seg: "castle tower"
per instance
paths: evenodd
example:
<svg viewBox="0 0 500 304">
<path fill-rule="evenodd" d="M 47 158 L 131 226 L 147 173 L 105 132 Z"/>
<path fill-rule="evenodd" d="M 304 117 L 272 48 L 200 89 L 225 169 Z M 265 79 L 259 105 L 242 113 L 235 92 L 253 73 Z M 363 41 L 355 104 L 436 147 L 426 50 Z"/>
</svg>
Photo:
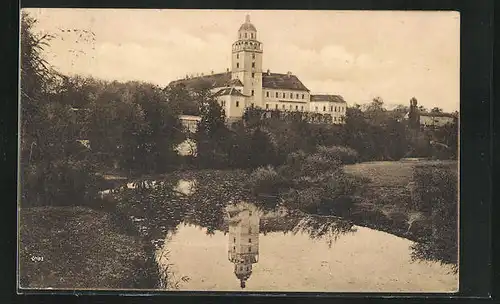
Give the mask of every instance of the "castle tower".
<svg viewBox="0 0 500 304">
<path fill-rule="evenodd" d="M 260 220 L 257 208 L 252 205 L 244 203 L 233 207 L 228 207 L 229 221 L 229 232 L 228 255 L 228 260 L 234 264 L 234 273 L 240 282 L 240 288 L 246 288 L 246 282 L 252 274 L 252 265 L 258 262 L 259 254 L 259 224 Z"/>
<path fill-rule="evenodd" d="M 232 44 L 232 79 L 239 79 L 243 84 L 243 88 L 242 93 L 249 96 L 246 106 L 251 106 L 252 104 L 257 107 L 263 107 L 262 84 L 262 60 L 263 48 L 262 43 L 257 40 L 257 31 L 255 27 L 250 21 L 250 17 L 248 14 L 245 21 L 238 30 L 238 40 Z"/>
</svg>

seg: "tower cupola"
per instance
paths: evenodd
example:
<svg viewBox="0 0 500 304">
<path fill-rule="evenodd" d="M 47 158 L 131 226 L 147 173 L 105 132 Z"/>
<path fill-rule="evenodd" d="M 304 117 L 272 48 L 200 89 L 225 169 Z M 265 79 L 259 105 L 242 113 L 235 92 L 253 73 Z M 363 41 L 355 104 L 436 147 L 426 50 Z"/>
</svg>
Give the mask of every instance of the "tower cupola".
<svg viewBox="0 0 500 304">
<path fill-rule="evenodd" d="M 250 21 L 250 16 L 246 14 L 245 22 L 240 27 L 238 33 L 238 39 L 243 40 L 256 40 L 257 38 L 257 31 L 255 27 Z"/>
</svg>

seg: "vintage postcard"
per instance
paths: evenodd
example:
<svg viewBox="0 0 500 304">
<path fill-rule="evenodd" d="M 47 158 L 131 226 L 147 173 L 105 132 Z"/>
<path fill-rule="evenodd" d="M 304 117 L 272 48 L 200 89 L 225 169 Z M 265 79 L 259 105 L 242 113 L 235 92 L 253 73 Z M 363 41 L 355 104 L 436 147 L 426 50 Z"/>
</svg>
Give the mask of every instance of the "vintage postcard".
<svg viewBox="0 0 500 304">
<path fill-rule="evenodd" d="M 22 9 L 21 13 L 20 38 L 18 290 L 123 290 L 277 292 L 458 292 L 458 181 L 459 67 L 460 17 L 458 12 L 414 11 L 284 11 L 109 9 Z"/>
</svg>

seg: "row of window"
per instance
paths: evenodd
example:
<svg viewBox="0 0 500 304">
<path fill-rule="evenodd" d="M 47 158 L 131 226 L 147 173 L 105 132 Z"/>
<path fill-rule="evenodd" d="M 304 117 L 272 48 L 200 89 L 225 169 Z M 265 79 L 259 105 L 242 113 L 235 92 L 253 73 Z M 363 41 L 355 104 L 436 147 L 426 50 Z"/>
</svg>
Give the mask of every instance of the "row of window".
<svg viewBox="0 0 500 304">
<path fill-rule="evenodd" d="M 253 40 L 256 35 L 253 34 L 255 33 L 250 33 L 251 40 L 252 38 Z M 248 34 L 247 36 L 248 33 L 245 32 L 244 34 L 244 38 L 248 38 Z M 242 34 L 240 32 L 239 36 L 240 40 L 242 38 Z"/>
<path fill-rule="evenodd" d="M 252 243 L 252 239 L 250 237 L 248 242 L 251 243 Z M 236 237 L 234 237 L 233 240 L 234 243 L 236 243 Z"/>
<path fill-rule="evenodd" d="M 296 110 L 294 111 L 299 111 L 299 106 L 297 105 L 295 105 L 295 107 L 291 104 L 288 105 L 288 108 L 286 104 L 281 104 L 281 110 L 289 110 L 291 111 Z M 277 110 L 280 109 L 279 104 L 275 104 L 273 108 Z M 273 106 L 267 103 L 266 104 L 266 109 L 269 109 Z M 300 106 L 300 111 L 304 111 L 304 105 Z"/>
<path fill-rule="evenodd" d="M 252 68 L 255 68 L 255 62 L 252 62 Z M 236 68 L 239 68 L 240 64 L 239 66 L 239 62 L 236 63 Z M 252 78 L 254 78 L 254 74 L 256 73 L 252 72 Z"/>
<path fill-rule="evenodd" d="M 255 59 L 255 53 L 252 53 L 252 59 Z M 239 59 L 239 53 L 237 53 L 236 56 L 237 59 Z"/>
<path fill-rule="evenodd" d="M 330 106 L 329 112 L 343 112 L 345 108 L 340 106 L 336 107 L 338 106 Z M 327 112 L 327 107 L 325 106 L 323 106 L 323 112 Z M 318 106 L 316 106 L 315 109 L 316 112 L 318 112 Z"/>
<path fill-rule="evenodd" d="M 248 247 L 248 251 L 249 253 L 252 252 L 251 247 Z M 236 249 L 236 248 L 234 245 L 233 248 L 234 252 Z"/>
<path fill-rule="evenodd" d="M 240 43 L 240 41 L 233 44 L 233 50 L 241 49 L 241 46 L 246 49 L 249 47 L 252 49 L 257 50 L 261 50 L 261 44 L 257 42 L 241 41 Z"/>
<path fill-rule="evenodd" d="M 282 98 L 299 99 L 305 99 L 305 94 L 293 93 L 288 93 L 290 94 L 283 92 L 284 93 L 276 92 L 275 91 L 274 97 L 277 98 Z M 266 91 L 266 97 L 271 97 L 272 92 L 268 91 Z M 295 95 L 295 98 L 294 97 Z"/>
<path fill-rule="evenodd" d="M 281 109 L 284 110 L 288 110 L 292 111 L 294 110 L 298 111 L 299 109 L 299 105 L 295 105 L 289 104 L 288 106 L 285 104 L 281 104 Z M 341 112 L 346 108 L 339 106 L 331 106 L 330 108 L 330 112 Z M 221 107 L 225 107 L 226 103 L 227 102 L 223 100 L 221 103 Z M 266 109 L 269 109 L 273 106 L 268 103 L 266 103 Z M 274 106 L 275 110 L 280 109 L 279 104 L 275 104 Z M 323 105 L 323 112 L 327 112 L 327 107 Z M 300 111 L 304 111 L 304 107 L 302 104 L 300 107 Z M 237 102 L 235 103 L 236 107 L 239 107 L 239 101 L 235 101 Z M 254 96 L 254 90 L 252 90 L 250 95 Z M 318 112 L 318 106 L 316 106 L 314 111 Z M 254 107 L 254 103 L 252 103 L 251 106 Z"/>
<path fill-rule="evenodd" d="M 250 267 L 248 266 L 238 266 L 240 272 L 241 271 L 249 271 L 250 269 Z"/>
</svg>

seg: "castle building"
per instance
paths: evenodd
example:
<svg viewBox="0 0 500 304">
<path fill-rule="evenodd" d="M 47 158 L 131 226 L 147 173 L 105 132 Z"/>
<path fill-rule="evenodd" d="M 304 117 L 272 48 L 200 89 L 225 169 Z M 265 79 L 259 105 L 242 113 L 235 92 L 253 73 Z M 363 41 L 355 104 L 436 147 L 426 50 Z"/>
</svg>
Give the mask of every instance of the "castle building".
<svg viewBox="0 0 500 304">
<path fill-rule="evenodd" d="M 253 107 L 271 110 L 312 112 L 331 115 L 333 123 L 339 124 L 344 123 L 347 104 L 341 96 L 325 94 L 317 95 L 311 94 L 310 90 L 300 81 L 298 77 L 290 72 L 284 73 L 273 73 L 268 69 L 263 71 L 263 44 L 258 39 L 256 27 L 250 22 L 250 18 L 247 14 L 245 21 L 240 27 L 237 33 L 237 40 L 232 44 L 231 69 L 227 69 L 226 72 L 195 77 L 190 77 L 170 82 L 170 86 L 182 85 L 189 89 L 210 89 L 217 99 L 224 110 L 227 118 L 231 121 L 241 119 L 247 107 Z"/>
<path fill-rule="evenodd" d="M 245 289 L 246 283 L 252 273 L 252 268 L 253 264 L 257 263 L 259 258 L 259 234 L 260 216 L 256 207 L 250 204 L 240 203 L 239 205 L 227 207 L 229 226 L 228 259 L 234 266 L 234 274 L 240 282 L 240 287 Z"/>
</svg>

